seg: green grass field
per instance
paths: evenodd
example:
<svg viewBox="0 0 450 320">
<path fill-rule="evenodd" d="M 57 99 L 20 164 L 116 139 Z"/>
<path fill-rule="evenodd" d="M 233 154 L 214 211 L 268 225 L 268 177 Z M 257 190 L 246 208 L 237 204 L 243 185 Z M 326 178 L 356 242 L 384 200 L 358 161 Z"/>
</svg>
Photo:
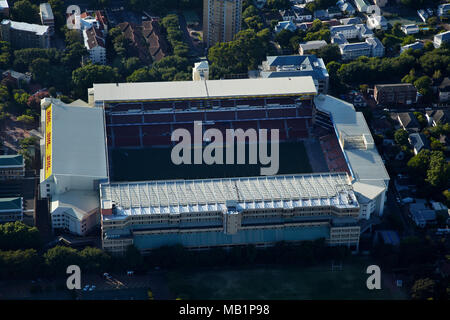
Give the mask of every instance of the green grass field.
<svg viewBox="0 0 450 320">
<path fill-rule="evenodd" d="M 183 299 L 252 299 L 262 300 L 266 299 L 319 300 L 368 300 L 391 299 L 406 299 L 406 295 L 399 291 L 393 292 L 382 284 L 381 290 L 367 290 L 366 281 L 368 276 L 365 272 L 369 264 L 359 260 L 351 263 L 343 264 L 343 270 L 332 272 L 330 265 L 304 268 L 292 267 L 249 268 L 191 272 L 169 272 L 167 276 L 169 288 L 174 295 Z"/>
<path fill-rule="evenodd" d="M 116 149 L 112 150 L 112 173 L 113 181 L 128 181 L 151 180 L 178 179 L 191 179 L 214 178 L 249 176 L 259 176 L 262 165 L 258 164 L 253 165 L 247 164 L 240 165 L 236 164 L 230 165 L 225 164 L 221 165 L 189 165 L 185 164 L 177 165 L 173 164 L 171 160 L 171 148 L 146 148 L 144 149 Z M 278 174 L 311 173 L 312 171 L 305 148 L 302 142 L 297 142 L 293 143 L 281 143 L 279 147 L 279 153 L 280 161 Z"/>
</svg>

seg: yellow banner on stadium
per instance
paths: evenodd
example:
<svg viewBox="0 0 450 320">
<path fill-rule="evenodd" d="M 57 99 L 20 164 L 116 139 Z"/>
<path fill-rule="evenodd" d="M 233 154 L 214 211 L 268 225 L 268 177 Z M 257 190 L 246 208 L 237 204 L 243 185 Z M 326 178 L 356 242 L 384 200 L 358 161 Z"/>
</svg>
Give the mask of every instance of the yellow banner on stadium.
<svg viewBox="0 0 450 320">
<path fill-rule="evenodd" d="M 45 131 L 45 179 L 46 179 L 51 175 L 52 171 L 52 105 L 51 105 L 45 110 L 46 115 L 45 124 L 46 122 Z"/>
</svg>

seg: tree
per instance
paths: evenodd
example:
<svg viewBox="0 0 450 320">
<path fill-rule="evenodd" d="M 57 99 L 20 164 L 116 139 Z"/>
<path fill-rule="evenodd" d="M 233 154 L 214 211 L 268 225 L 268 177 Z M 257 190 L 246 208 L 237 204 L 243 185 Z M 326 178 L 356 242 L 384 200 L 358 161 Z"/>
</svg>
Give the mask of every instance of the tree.
<svg viewBox="0 0 450 320">
<path fill-rule="evenodd" d="M 339 46 L 335 44 L 329 44 L 319 49 L 317 53 L 317 56 L 323 59 L 325 64 L 326 64 L 333 61 L 339 61 L 341 58 L 341 54 L 339 48 Z"/>
<path fill-rule="evenodd" d="M 74 70 L 72 73 L 72 81 L 74 85 L 76 93 L 80 96 L 86 97 L 88 88 L 92 87 L 93 83 L 106 83 L 115 82 L 119 80 L 119 75 L 116 68 L 115 70 L 109 66 L 100 65 L 92 64 L 88 64 L 84 66 Z"/>
<path fill-rule="evenodd" d="M 278 42 L 279 45 L 285 48 L 289 47 L 290 45 L 290 40 L 295 34 L 295 33 L 289 30 L 283 29 L 275 36 L 275 41 Z"/>
<path fill-rule="evenodd" d="M 41 242 L 39 232 L 36 227 L 30 227 L 21 222 L 17 221 L 3 224 L 0 224 L 0 250 L 12 250 L 32 248 L 40 248 Z"/>
<path fill-rule="evenodd" d="M 225 42 L 227 43 L 220 42 L 211 47 L 208 52 L 208 58 L 211 63 L 211 72 L 213 77 L 219 78 L 227 74 L 247 73 L 250 70 L 255 70 L 265 57 L 268 49 L 266 41 L 266 33 L 263 34 L 252 29 L 247 29 L 239 32 L 235 37 L 233 41 Z"/>
<path fill-rule="evenodd" d="M 10 43 L 6 41 L 0 41 L 0 69 L 7 69 L 11 67 L 11 50 Z"/>
<path fill-rule="evenodd" d="M 259 13 L 258 9 L 255 6 L 251 5 L 244 10 L 242 14 L 242 18 L 245 18 L 243 19 L 250 17 L 257 16 Z"/>
<path fill-rule="evenodd" d="M 32 124 L 34 122 L 34 118 L 31 116 L 27 115 L 23 114 L 25 115 L 22 115 L 18 117 L 17 116 L 17 121 L 22 122 L 26 124 Z"/>
<path fill-rule="evenodd" d="M 429 168 L 427 172 L 427 177 L 425 181 L 435 188 L 441 190 L 448 187 L 449 180 L 450 176 L 450 165 L 448 164 L 442 151 L 432 151 L 430 160 L 429 164 Z"/>
<path fill-rule="evenodd" d="M 14 21 L 18 21 L 30 23 L 38 23 L 39 25 L 39 11 L 38 7 L 27 0 L 20 0 L 15 2 L 12 8 L 11 13 L 12 17 Z"/>
<path fill-rule="evenodd" d="M 414 85 L 421 94 L 425 96 L 428 96 L 433 93 L 432 92 L 431 87 L 432 83 L 432 79 L 430 77 L 426 76 L 423 76 L 414 81 Z"/>
<path fill-rule="evenodd" d="M 421 184 L 427 175 L 428 165 L 431 156 L 430 151 L 426 150 L 421 150 L 418 154 L 413 157 L 408 161 L 407 166 L 410 171 L 417 179 L 418 184 Z"/>
<path fill-rule="evenodd" d="M 4 251 L 0 251 L 0 279 L 5 279 L 18 278 L 20 279 L 35 278 L 39 271 L 41 271 L 42 260 L 37 253 L 36 249 L 25 249 L 27 250 Z"/>
<path fill-rule="evenodd" d="M 411 292 L 411 297 L 415 300 L 419 300 L 432 299 L 434 296 L 434 292 L 436 284 L 435 281 L 429 278 L 424 278 L 426 279 L 420 279 L 416 280 L 412 287 Z"/>
<path fill-rule="evenodd" d="M 53 274 L 64 275 L 68 266 L 71 265 L 78 265 L 80 266 L 83 262 L 76 249 L 68 247 L 60 246 L 56 246 L 56 247 L 49 249 L 43 256 L 45 264 L 48 270 L 49 274 Z"/>
<path fill-rule="evenodd" d="M 291 7 L 291 4 L 289 0 L 267 0 L 266 5 L 268 8 L 273 9 L 279 10 L 288 9 Z"/>
<path fill-rule="evenodd" d="M 395 132 L 394 137 L 395 142 L 399 145 L 407 145 L 408 143 L 408 138 L 409 136 L 407 131 L 403 129 L 399 129 Z"/>
</svg>

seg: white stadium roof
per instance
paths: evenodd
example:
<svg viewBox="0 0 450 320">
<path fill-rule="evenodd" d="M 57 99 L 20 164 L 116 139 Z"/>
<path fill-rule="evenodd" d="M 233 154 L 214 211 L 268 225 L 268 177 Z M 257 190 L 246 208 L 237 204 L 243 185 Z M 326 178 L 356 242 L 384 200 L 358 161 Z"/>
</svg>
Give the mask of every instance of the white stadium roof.
<svg viewBox="0 0 450 320">
<path fill-rule="evenodd" d="M 93 84 L 94 101 L 98 102 L 107 101 L 131 101 L 140 100 L 191 99 L 214 98 L 241 96 L 251 97 L 252 96 L 283 95 L 316 94 L 317 92 L 312 77 L 308 76 L 304 77 L 280 78 L 250 79 L 209 80 L 203 81 L 183 81 L 161 82 L 119 83 L 115 83 Z"/>
<path fill-rule="evenodd" d="M 226 211 L 226 201 L 234 201 L 237 205 L 237 210 L 264 208 L 289 208 L 319 206 L 333 206 L 339 208 L 354 208 L 359 206 L 348 177 L 346 173 L 317 173 L 313 174 L 216 179 L 188 180 L 158 181 L 114 183 L 100 185 L 100 195 L 102 203 L 113 202 L 116 206 L 116 212 L 117 216 L 144 214 L 164 214 L 188 212 Z M 114 219 L 114 215 L 104 217 Z"/>
<path fill-rule="evenodd" d="M 343 152 L 353 176 L 359 182 L 373 185 L 387 187 L 385 183 L 390 179 L 383 162 L 373 142 L 373 138 L 362 113 L 356 112 L 352 104 L 346 102 L 328 95 L 319 95 L 314 99 L 315 104 L 318 109 L 331 115 L 335 130 L 338 139 L 348 137 L 359 137 L 366 142 L 367 148 L 343 148 Z M 369 193 L 373 193 L 372 189 Z"/>
<path fill-rule="evenodd" d="M 100 179 L 107 178 L 106 157 L 106 147 L 103 123 L 103 111 L 101 108 L 81 107 L 71 105 L 57 104 L 53 99 L 52 110 L 52 175 L 79 176 L 87 176 Z"/>
</svg>

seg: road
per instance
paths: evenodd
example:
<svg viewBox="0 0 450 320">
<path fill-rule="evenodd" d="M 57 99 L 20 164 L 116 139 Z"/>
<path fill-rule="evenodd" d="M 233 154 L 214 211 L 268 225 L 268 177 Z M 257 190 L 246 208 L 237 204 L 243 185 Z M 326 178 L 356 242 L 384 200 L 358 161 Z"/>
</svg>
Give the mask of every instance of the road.
<svg viewBox="0 0 450 320">
<path fill-rule="evenodd" d="M 402 222 L 403 226 L 403 236 L 413 236 L 415 232 L 410 220 L 408 216 L 408 209 L 406 205 L 401 205 L 397 203 L 396 198 L 402 199 L 396 188 L 394 183 L 391 182 L 388 190 L 387 199 L 387 205 L 390 210 L 392 214 L 397 214 L 400 218 Z"/>
</svg>

